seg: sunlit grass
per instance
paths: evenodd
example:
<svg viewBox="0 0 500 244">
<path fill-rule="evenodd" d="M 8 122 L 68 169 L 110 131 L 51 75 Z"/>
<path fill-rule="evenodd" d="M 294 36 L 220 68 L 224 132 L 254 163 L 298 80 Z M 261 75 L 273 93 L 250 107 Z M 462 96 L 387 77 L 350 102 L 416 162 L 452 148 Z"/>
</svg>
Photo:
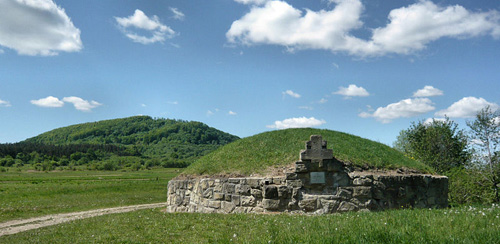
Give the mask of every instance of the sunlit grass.
<svg viewBox="0 0 500 244">
<path fill-rule="evenodd" d="M 328 141 L 328 148 L 333 149 L 334 156 L 341 161 L 351 163 L 357 166 L 382 168 L 391 169 L 404 167 L 416 169 L 425 172 L 433 172 L 430 168 L 421 163 L 406 157 L 401 153 L 386 145 L 345 133 L 328 130 L 314 129 L 290 129 L 267 132 L 241 139 L 222 147 L 198 160 L 186 169 L 183 173 L 188 174 L 204 174 L 235 173 L 246 174 L 259 173 L 270 166 L 283 165 L 287 165 L 299 160 L 299 153 L 305 146 L 305 142 L 308 141 L 311 135 L 322 135 L 323 139 Z"/>
<path fill-rule="evenodd" d="M 0 173 L 0 222 L 12 219 L 40 216 L 48 214 L 78 211 L 108 207 L 112 207 L 146 203 L 166 202 L 167 182 L 178 174 L 177 169 L 157 169 L 153 170 L 132 172 L 93 171 L 67 171 L 45 172 L 6 172 Z"/>
<path fill-rule="evenodd" d="M 495 205 L 486 207 L 464 207 L 437 210 L 419 209 L 394 210 L 382 212 L 353 212 L 341 214 L 315 216 L 278 214 L 274 215 L 236 214 L 212 214 L 164 213 L 157 209 L 110 215 L 86 219 L 3 237 L 0 237 L 1 243 L 87 243 L 91 242 L 102 243 L 500 243 L 500 208 Z"/>
</svg>

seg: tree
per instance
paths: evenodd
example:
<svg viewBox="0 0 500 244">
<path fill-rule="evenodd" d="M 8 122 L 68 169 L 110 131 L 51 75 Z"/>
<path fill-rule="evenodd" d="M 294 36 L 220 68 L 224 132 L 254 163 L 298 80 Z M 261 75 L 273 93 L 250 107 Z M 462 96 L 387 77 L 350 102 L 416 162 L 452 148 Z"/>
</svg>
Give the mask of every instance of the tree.
<svg viewBox="0 0 500 244">
<path fill-rule="evenodd" d="M 467 125 L 471 128 L 471 141 L 477 151 L 475 155 L 480 167 L 482 167 L 482 171 L 485 178 L 490 182 L 494 192 L 496 202 L 500 201 L 499 191 L 500 183 L 500 110 L 494 111 L 488 106 L 477 113 L 474 122 L 467 121 Z"/>
<path fill-rule="evenodd" d="M 394 145 L 396 149 L 401 151 L 409 157 L 420 161 L 430 166 L 440 173 L 446 172 L 453 168 L 465 165 L 470 160 L 470 153 L 468 149 L 468 140 L 464 131 L 458 129 L 458 125 L 447 118 L 444 120 L 433 120 L 429 123 L 422 121 L 417 123 L 413 122 L 409 129 L 401 131 Z"/>
</svg>

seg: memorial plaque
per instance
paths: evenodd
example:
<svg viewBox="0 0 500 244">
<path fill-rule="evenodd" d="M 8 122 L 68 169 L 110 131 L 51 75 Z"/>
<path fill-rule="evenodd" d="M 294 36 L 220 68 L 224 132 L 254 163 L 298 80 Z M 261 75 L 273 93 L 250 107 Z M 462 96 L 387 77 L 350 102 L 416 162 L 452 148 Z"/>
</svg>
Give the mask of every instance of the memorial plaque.
<svg viewBox="0 0 500 244">
<path fill-rule="evenodd" d="M 325 172 L 310 172 L 310 183 L 313 184 L 325 184 Z"/>
</svg>

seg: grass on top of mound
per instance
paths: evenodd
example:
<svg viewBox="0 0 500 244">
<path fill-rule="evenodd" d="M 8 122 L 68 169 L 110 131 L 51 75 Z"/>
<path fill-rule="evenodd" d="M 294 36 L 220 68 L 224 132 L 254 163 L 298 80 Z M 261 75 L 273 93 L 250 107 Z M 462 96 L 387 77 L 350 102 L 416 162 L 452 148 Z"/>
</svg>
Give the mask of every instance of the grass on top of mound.
<svg viewBox="0 0 500 244">
<path fill-rule="evenodd" d="M 305 149 L 305 142 L 309 140 L 311 135 L 321 135 L 327 142 L 327 148 L 333 149 L 333 154 L 338 160 L 358 166 L 373 168 L 389 169 L 393 169 L 405 167 L 418 170 L 422 172 L 433 172 L 430 168 L 424 164 L 406 157 L 400 152 L 386 145 L 356 136 L 336 131 L 328 130 L 305 128 L 299 129 L 290 129 L 267 132 L 241 139 L 224 146 L 209 154 L 199 159 L 189 166 L 183 173 L 183 175 L 191 175 L 238 174 L 249 175 L 255 173 L 261 173 L 271 166 L 283 166 L 288 165 L 299 160 L 299 154 L 302 149 Z"/>
</svg>

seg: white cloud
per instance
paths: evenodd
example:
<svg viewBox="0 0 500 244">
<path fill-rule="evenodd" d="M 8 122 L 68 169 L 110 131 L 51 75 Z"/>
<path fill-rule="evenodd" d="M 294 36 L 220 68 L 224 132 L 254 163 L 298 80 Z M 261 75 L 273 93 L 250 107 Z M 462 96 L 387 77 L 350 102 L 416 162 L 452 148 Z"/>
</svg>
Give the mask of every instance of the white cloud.
<svg viewBox="0 0 500 244">
<path fill-rule="evenodd" d="M 55 97 L 51 96 L 48 96 L 48 97 L 36 100 L 30 100 L 31 104 L 41 107 L 52 107 L 50 108 L 62 107 L 64 104 L 64 102 Z"/>
<path fill-rule="evenodd" d="M 301 96 L 300 94 L 296 93 L 291 90 L 287 90 L 281 94 L 286 95 L 288 95 L 294 98 L 300 98 Z"/>
<path fill-rule="evenodd" d="M 185 16 L 185 14 L 181 12 L 181 11 L 176 8 L 172 7 L 169 8 L 170 10 L 173 14 L 173 18 L 179 20 L 184 20 Z"/>
<path fill-rule="evenodd" d="M 237 113 L 232 111 L 229 111 L 228 114 L 231 115 L 237 115 Z"/>
<path fill-rule="evenodd" d="M 206 115 L 209 117 L 215 114 L 213 113 L 215 112 L 210 111 L 212 110 L 207 110 Z"/>
<path fill-rule="evenodd" d="M 72 103 L 76 109 L 82 111 L 86 112 L 90 112 L 92 109 L 102 105 L 102 104 L 92 100 L 90 102 L 81 98 L 73 96 L 69 97 L 64 97 L 62 100 L 62 101 L 70 103 Z"/>
<path fill-rule="evenodd" d="M 368 41 L 353 36 L 351 32 L 363 27 L 363 23 L 360 19 L 364 7 L 360 0 L 334 0 L 328 1 L 336 4 L 333 9 L 314 11 L 308 9 L 300 10 L 283 1 L 266 1 L 236 0 L 240 2 L 253 4 L 250 12 L 233 22 L 226 34 L 227 42 L 248 45 L 260 44 L 281 45 L 292 51 L 298 49 L 318 49 L 329 50 L 333 52 L 346 52 L 352 55 L 361 56 L 380 56 L 392 53 L 401 54 L 408 54 L 425 48 L 428 43 L 443 38 L 452 38 L 461 39 L 487 35 L 500 39 L 500 15 L 497 11 L 479 12 L 472 12 L 459 5 L 443 7 L 437 5 L 430 1 L 421 0 L 411 5 L 393 10 L 389 13 L 387 26 L 373 29 L 372 36 Z M 264 5 L 256 6 L 257 2 Z"/>
<path fill-rule="evenodd" d="M 279 129 L 295 128 L 299 128 L 316 127 L 326 123 L 326 121 L 324 120 L 320 120 L 316 119 L 313 117 L 308 118 L 304 117 L 301 117 L 297 118 L 292 118 L 286 119 L 282 121 L 275 121 L 273 125 L 268 125 L 265 127 Z"/>
<path fill-rule="evenodd" d="M 471 118 L 475 116 L 479 111 L 489 105 L 493 111 L 500 108 L 499 104 L 492 103 L 487 101 L 483 98 L 469 97 L 465 97 L 454 103 L 449 107 L 447 109 L 441 110 L 434 114 L 441 117 L 447 116 L 453 118 Z"/>
<path fill-rule="evenodd" d="M 431 86 L 426 86 L 422 89 L 420 89 L 415 92 L 414 91 L 413 97 L 425 97 L 438 96 L 443 95 L 443 91 L 440 90 Z"/>
<path fill-rule="evenodd" d="M 423 123 L 424 125 L 428 125 L 432 124 L 433 121 L 437 121 L 444 122 L 447 120 L 444 118 L 430 118 L 426 119 Z"/>
<path fill-rule="evenodd" d="M 235 2 L 236 2 L 248 5 L 261 5 L 271 0 L 235 0 Z"/>
<path fill-rule="evenodd" d="M 363 112 L 359 114 L 360 117 L 365 118 L 372 117 L 379 121 L 383 123 L 388 123 L 397 118 L 406 117 L 406 118 L 416 116 L 425 113 L 429 112 L 435 109 L 433 105 L 431 100 L 427 98 L 416 98 L 414 99 L 407 99 L 399 101 L 400 102 L 390 104 L 385 107 L 380 107 L 376 109 L 373 113 Z"/>
<path fill-rule="evenodd" d="M 328 100 L 324 98 L 320 99 L 318 102 L 319 104 L 323 104 L 327 102 Z"/>
<path fill-rule="evenodd" d="M 360 96 L 361 97 L 369 96 L 369 94 L 366 89 L 362 88 L 364 87 L 359 87 L 353 84 L 350 84 L 347 88 L 343 87 L 339 87 L 339 90 L 332 93 L 335 94 L 342 95 L 346 97 Z"/>
<path fill-rule="evenodd" d="M 178 101 L 170 101 L 166 103 L 173 105 L 178 105 Z"/>
<path fill-rule="evenodd" d="M 58 6 L 51 0 L 6 0 L 0 1 L 0 45 L 15 50 L 22 55 L 36 55 L 47 56 L 56 55 L 60 52 L 73 52 L 80 51 L 83 46 L 80 37 L 80 30 L 74 26 L 71 20 L 62 8 Z"/>
<path fill-rule="evenodd" d="M 9 101 L 5 101 L 0 99 L 0 107 L 11 107 L 11 105 Z"/>
<path fill-rule="evenodd" d="M 162 42 L 168 39 L 172 38 L 177 34 L 171 28 L 165 25 L 160 22 L 158 16 L 154 15 L 150 18 L 144 14 L 144 12 L 138 9 L 136 9 L 133 15 L 128 17 L 115 17 L 121 31 L 130 39 L 135 42 L 143 44 L 149 44 L 157 42 Z M 135 28 L 145 31 L 149 31 L 152 35 L 149 37 L 143 36 L 138 34 L 130 29 Z"/>
</svg>

